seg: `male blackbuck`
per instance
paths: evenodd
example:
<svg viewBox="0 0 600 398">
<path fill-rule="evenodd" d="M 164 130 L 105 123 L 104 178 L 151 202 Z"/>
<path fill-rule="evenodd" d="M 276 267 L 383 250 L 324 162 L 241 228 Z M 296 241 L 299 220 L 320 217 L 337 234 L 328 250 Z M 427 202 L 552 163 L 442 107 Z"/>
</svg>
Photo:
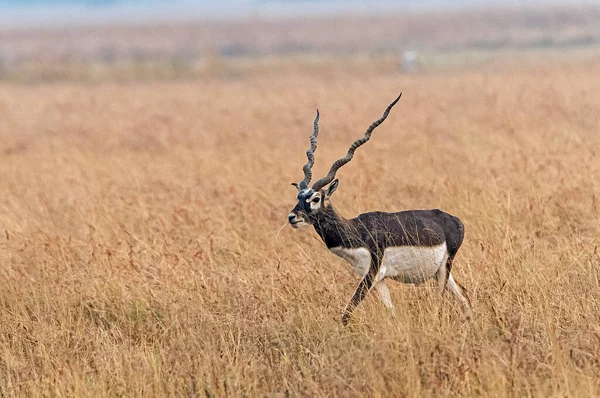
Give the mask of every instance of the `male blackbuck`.
<svg viewBox="0 0 600 398">
<path fill-rule="evenodd" d="M 306 153 L 308 161 L 303 167 L 304 179 L 298 184 L 292 183 L 298 190 L 297 198 L 298 202 L 289 215 L 288 222 L 295 228 L 311 224 L 327 246 L 332 252 L 350 263 L 353 268 L 362 278 L 342 316 L 343 325 L 347 324 L 353 310 L 374 286 L 385 307 L 394 308 L 385 282 L 386 277 L 406 283 L 418 284 L 433 278 L 437 280 L 440 295 L 446 287 L 458 298 L 468 319 L 472 318 L 470 304 L 453 278 L 451 272 L 453 260 L 463 240 L 464 226 L 460 219 L 440 210 L 413 210 L 389 213 L 379 211 L 364 213 L 353 219 L 345 219 L 332 208 L 331 197 L 338 186 L 338 179 L 334 179 L 338 170 L 352 159 L 356 149 L 368 141 L 374 129 L 386 119 L 391 109 L 400 99 L 401 95 L 387 107 L 382 117 L 369 126 L 364 136 L 353 143 L 344 157 L 334 162 L 327 175 L 309 187 L 317 144 L 319 114 L 318 109 L 314 124 L 314 131 L 310 139 L 310 147 Z"/>
</svg>

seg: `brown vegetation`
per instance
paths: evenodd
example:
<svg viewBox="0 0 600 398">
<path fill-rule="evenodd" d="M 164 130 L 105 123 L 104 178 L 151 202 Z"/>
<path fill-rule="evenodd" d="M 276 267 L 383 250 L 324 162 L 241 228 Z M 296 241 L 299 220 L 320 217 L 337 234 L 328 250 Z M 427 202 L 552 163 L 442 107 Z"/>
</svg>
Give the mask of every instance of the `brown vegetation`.
<svg viewBox="0 0 600 398">
<path fill-rule="evenodd" d="M 14 86 L 5 84 L 0 91 L 0 390 L 3 395 L 147 396 L 158 395 L 203 396 L 357 396 L 361 395 L 430 396 L 598 396 L 600 392 L 600 263 L 598 226 L 600 115 L 599 63 L 487 73 L 461 73 L 405 76 L 395 73 L 296 72 L 232 80 L 214 79 L 180 83 Z M 466 226 L 466 239 L 455 264 L 455 276 L 468 290 L 476 316 L 471 328 L 465 322 L 457 302 L 447 294 L 440 305 L 432 285 L 414 286 L 389 283 L 399 316 L 394 320 L 373 294 L 359 306 L 349 327 L 341 327 L 340 315 L 358 280 L 347 265 L 326 250 L 312 230 L 280 229 L 295 201 L 295 189 L 288 184 L 299 180 L 316 107 L 321 110 L 321 133 L 314 171 L 318 178 L 401 90 L 405 94 L 388 119 L 340 173 L 340 187 L 333 202 L 346 217 L 374 209 L 440 208 L 460 217 Z"/>
</svg>

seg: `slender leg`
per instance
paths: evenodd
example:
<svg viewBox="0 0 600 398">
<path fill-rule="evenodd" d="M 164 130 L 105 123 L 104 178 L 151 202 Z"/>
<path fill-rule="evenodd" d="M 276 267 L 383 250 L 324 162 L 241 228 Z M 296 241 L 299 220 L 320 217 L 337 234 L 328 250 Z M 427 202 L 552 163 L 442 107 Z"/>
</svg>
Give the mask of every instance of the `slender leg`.
<svg viewBox="0 0 600 398">
<path fill-rule="evenodd" d="M 387 270 L 386 267 L 371 267 L 368 272 L 363 278 L 359 284 L 352 298 L 346 307 L 346 308 L 342 317 L 342 321 L 343 325 L 347 325 L 353 310 L 364 298 L 374 285 L 376 285 L 384 279 Z M 377 260 L 374 256 L 374 260 L 377 261 Z M 389 297 L 389 290 L 388 295 Z"/>
<path fill-rule="evenodd" d="M 448 266 L 452 260 L 446 256 L 446 257 L 442 263 L 443 264 L 438 270 L 435 277 L 438 283 L 438 292 L 441 297 L 447 285 L 448 278 L 450 266 Z"/>
<path fill-rule="evenodd" d="M 389 309 L 393 309 L 394 308 L 391 299 L 390 293 L 387 286 L 384 281 L 379 281 L 381 282 L 376 283 L 374 287 L 378 294 L 381 301 L 384 305 L 386 307 Z"/>
<path fill-rule="evenodd" d="M 364 298 L 370 290 L 374 283 L 375 276 L 369 271 L 363 278 L 356 289 L 350 301 L 347 305 L 344 311 L 342 318 L 342 323 L 345 327 L 347 325 L 350 318 L 351 314 L 354 309 Z"/>
<path fill-rule="evenodd" d="M 453 278 L 449 272 L 448 277 L 448 283 L 447 285 L 449 289 L 457 298 L 463 307 L 466 318 L 470 321 L 472 318 L 472 313 L 469 301 L 461 292 L 459 288 Z"/>
</svg>

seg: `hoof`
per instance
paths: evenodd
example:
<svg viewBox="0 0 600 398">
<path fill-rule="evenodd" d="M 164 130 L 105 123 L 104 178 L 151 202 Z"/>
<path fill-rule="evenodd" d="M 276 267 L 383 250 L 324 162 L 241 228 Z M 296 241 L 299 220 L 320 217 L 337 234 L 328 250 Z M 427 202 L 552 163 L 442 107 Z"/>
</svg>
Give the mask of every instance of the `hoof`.
<svg viewBox="0 0 600 398">
<path fill-rule="evenodd" d="M 343 326 L 347 326 L 349 322 L 350 316 L 351 315 L 345 314 L 342 317 L 342 324 Z"/>
</svg>

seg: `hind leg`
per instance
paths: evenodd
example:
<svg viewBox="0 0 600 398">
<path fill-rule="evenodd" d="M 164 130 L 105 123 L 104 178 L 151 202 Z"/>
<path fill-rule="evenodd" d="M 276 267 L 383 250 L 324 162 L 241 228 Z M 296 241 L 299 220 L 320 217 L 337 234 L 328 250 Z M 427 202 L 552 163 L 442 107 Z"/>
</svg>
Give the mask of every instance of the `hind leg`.
<svg viewBox="0 0 600 398">
<path fill-rule="evenodd" d="M 468 299 L 463 294 L 460 290 L 461 290 L 455 281 L 450 273 L 448 273 L 448 280 L 447 284 L 448 288 L 459 301 L 463 307 L 464 312 L 468 321 L 472 320 L 472 312 L 470 304 Z"/>
<path fill-rule="evenodd" d="M 439 268 L 435 275 L 435 279 L 437 280 L 438 284 L 438 292 L 441 297 L 446 287 L 448 279 L 448 276 L 450 273 L 452 259 L 450 259 L 447 254 L 445 258 L 442 262 L 443 265 Z"/>
</svg>

